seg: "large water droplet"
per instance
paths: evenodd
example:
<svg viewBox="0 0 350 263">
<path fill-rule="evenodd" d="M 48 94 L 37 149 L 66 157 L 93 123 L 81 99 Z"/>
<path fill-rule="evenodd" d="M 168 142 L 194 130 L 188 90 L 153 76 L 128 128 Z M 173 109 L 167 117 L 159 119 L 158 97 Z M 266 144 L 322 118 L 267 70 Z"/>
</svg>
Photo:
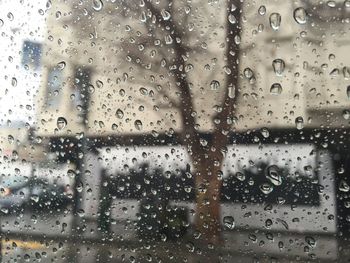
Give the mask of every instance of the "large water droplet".
<svg viewBox="0 0 350 263">
<path fill-rule="evenodd" d="M 281 15 L 278 13 L 272 13 L 269 18 L 270 25 L 271 27 L 274 31 L 278 31 L 280 27 L 281 23 Z"/>
<path fill-rule="evenodd" d="M 14 87 L 18 86 L 17 85 L 17 80 L 14 76 L 11 81 L 11 85 Z"/>
<path fill-rule="evenodd" d="M 57 64 L 58 68 L 58 69 L 63 70 L 66 66 L 66 62 L 64 61 L 62 61 Z"/>
<path fill-rule="evenodd" d="M 336 2 L 334 1 L 328 1 L 327 4 L 327 6 L 332 8 L 336 7 Z"/>
<path fill-rule="evenodd" d="M 267 195 L 268 194 L 270 194 L 273 190 L 273 186 L 271 184 L 267 183 L 264 183 L 259 186 L 261 187 L 259 187 L 262 192 Z"/>
<path fill-rule="evenodd" d="M 142 130 L 143 126 L 142 122 L 139 120 L 135 120 L 134 125 L 137 130 L 141 131 Z"/>
<path fill-rule="evenodd" d="M 258 13 L 262 16 L 266 14 L 266 7 L 263 5 L 259 7 L 258 12 Z"/>
<path fill-rule="evenodd" d="M 237 21 L 237 20 L 233 14 L 231 14 L 233 13 L 229 14 L 228 19 L 231 24 L 235 24 Z"/>
<path fill-rule="evenodd" d="M 307 14 L 304 8 L 300 7 L 295 9 L 293 14 L 295 21 L 299 24 L 305 24 L 307 21 Z"/>
<path fill-rule="evenodd" d="M 57 127 L 60 131 L 61 130 L 65 128 L 67 124 L 67 120 L 63 117 L 59 117 L 57 120 Z"/>
<path fill-rule="evenodd" d="M 220 82 L 216 80 L 212 80 L 210 84 L 211 91 L 212 90 L 218 90 L 220 87 Z"/>
<path fill-rule="evenodd" d="M 233 217 L 231 216 L 225 216 L 223 219 L 224 226 L 228 229 L 232 230 L 232 228 L 233 230 L 235 226 L 235 222 Z"/>
<path fill-rule="evenodd" d="M 343 110 L 342 115 L 345 120 L 349 120 L 350 118 L 350 111 L 348 110 Z"/>
<path fill-rule="evenodd" d="M 168 20 L 172 17 L 171 16 L 170 12 L 164 9 L 162 9 L 161 12 L 161 14 L 164 20 Z"/>
<path fill-rule="evenodd" d="M 299 130 L 303 129 L 304 125 L 304 121 L 303 117 L 300 116 L 296 118 L 295 121 L 296 128 Z"/>
<path fill-rule="evenodd" d="M 248 79 L 251 79 L 254 75 L 253 71 L 248 67 L 249 68 L 245 68 L 243 74 L 244 72 L 244 76 Z"/>
<path fill-rule="evenodd" d="M 275 61 L 274 59 L 272 63 L 273 69 L 274 71 L 277 76 L 282 76 L 283 73 L 285 68 L 285 62 L 281 59 L 275 59 Z"/>
<path fill-rule="evenodd" d="M 94 0 L 92 1 L 93 5 L 94 6 L 92 6 L 95 11 L 101 11 L 103 7 L 103 3 L 102 0 Z"/>
<path fill-rule="evenodd" d="M 272 85 L 270 89 L 270 93 L 274 95 L 278 95 L 282 93 L 282 88 L 281 84 L 277 83 L 276 83 L 272 84 Z"/>
<path fill-rule="evenodd" d="M 305 239 L 306 243 L 312 248 L 315 248 L 317 243 L 315 239 L 314 238 L 310 236 L 306 236 Z"/>
<path fill-rule="evenodd" d="M 344 79 L 349 80 L 350 78 L 350 67 L 345 67 L 347 66 L 343 67 L 343 73 Z"/>
<path fill-rule="evenodd" d="M 116 112 L 116 116 L 120 119 L 122 119 L 124 116 L 124 112 L 120 109 L 119 108 Z"/>
<path fill-rule="evenodd" d="M 276 186 L 278 186 L 282 184 L 282 178 L 280 169 L 276 165 L 272 165 L 268 167 L 266 172 L 266 176 L 269 181 Z"/>
<path fill-rule="evenodd" d="M 349 192 L 350 188 L 350 187 L 346 181 L 342 180 L 341 180 L 339 184 L 339 190 L 343 192 Z"/>
</svg>

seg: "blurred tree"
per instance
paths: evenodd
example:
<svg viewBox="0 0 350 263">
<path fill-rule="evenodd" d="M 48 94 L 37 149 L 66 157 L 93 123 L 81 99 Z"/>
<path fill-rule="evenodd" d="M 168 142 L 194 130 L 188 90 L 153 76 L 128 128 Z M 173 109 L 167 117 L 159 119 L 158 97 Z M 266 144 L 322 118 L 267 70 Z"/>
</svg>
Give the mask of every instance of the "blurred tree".
<svg viewBox="0 0 350 263">
<path fill-rule="evenodd" d="M 127 30 L 131 32 L 129 37 L 124 39 L 122 46 L 129 62 L 137 68 L 141 76 L 145 76 L 147 72 L 152 72 L 156 75 L 163 75 L 168 85 L 172 87 L 172 93 L 159 85 L 158 92 L 168 100 L 168 107 L 175 108 L 180 113 L 182 126 L 181 137 L 181 143 L 186 146 L 190 154 L 195 172 L 197 206 L 196 219 L 196 227 L 208 242 L 216 243 L 220 242 L 220 232 L 221 228 L 220 213 L 221 168 L 225 154 L 226 146 L 229 142 L 229 135 L 235 120 L 234 115 L 238 90 L 237 86 L 239 75 L 239 48 L 241 27 L 240 23 L 242 10 L 241 1 L 237 0 L 228 0 L 225 15 L 225 25 L 212 21 L 217 15 L 212 16 L 208 9 L 202 1 L 175 1 L 171 0 L 159 1 L 144 0 L 139 1 L 121 1 L 123 17 L 135 27 L 126 26 Z M 210 84 L 210 90 L 220 90 L 220 103 L 217 103 L 217 109 L 212 121 L 209 139 L 205 140 L 200 135 L 195 102 L 196 90 L 197 85 L 190 76 L 193 66 L 190 62 L 193 56 L 202 61 L 207 54 L 199 53 L 208 46 L 214 30 L 213 24 L 221 28 L 226 42 L 222 51 L 226 53 L 221 55 L 226 73 L 225 85 L 216 80 L 222 77 L 215 75 Z M 206 77 L 204 72 L 197 72 L 197 80 Z M 200 24 L 200 29 L 194 30 L 195 23 Z M 134 25 L 131 21 L 133 17 L 139 22 Z M 192 10 L 196 15 L 189 14 Z M 223 72 L 213 72 L 219 75 Z"/>
</svg>

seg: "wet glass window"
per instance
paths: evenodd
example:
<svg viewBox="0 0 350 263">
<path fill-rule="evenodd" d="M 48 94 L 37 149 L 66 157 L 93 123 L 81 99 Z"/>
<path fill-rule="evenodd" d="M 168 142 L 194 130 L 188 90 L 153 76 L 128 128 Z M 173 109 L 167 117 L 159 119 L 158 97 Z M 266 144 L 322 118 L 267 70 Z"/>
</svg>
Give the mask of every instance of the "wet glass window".
<svg viewBox="0 0 350 263">
<path fill-rule="evenodd" d="M 350 262 L 350 55 L 350 0 L 300 0 L 288 1 L 266 0 L 117 0 L 1 0 L 0 5 L 0 190 L 0 262 L 306 262 Z"/>
</svg>

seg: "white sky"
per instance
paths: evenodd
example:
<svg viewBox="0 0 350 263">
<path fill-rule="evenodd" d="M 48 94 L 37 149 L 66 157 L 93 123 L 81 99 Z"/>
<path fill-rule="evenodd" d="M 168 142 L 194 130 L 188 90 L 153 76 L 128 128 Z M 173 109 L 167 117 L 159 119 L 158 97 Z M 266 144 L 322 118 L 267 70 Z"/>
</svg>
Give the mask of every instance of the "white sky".
<svg viewBox="0 0 350 263">
<path fill-rule="evenodd" d="M 21 65 L 21 52 L 24 39 L 39 42 L 43 42 L 45 31 L 45 13 L 47 0 L 0 0 L 0 18 L 3 22 L 3 26 L 0 26 L 0 119 L 0 127 L 4 127 L 8 119 L 15 123 L 19 121 L 28 122 L 32 124 L 35 120 L 34 102 L 33 97 L 38 89 L 40 81 L 40 72 L 26 71 Z M 13 78 L 17 78 L 17 84 L 14 88 L 11 83 Z M 11 63 L 9 57 L 12 57 L 13 61 Z M 10 13 L 14 16 L 12 20 Z M 12 110 L 11 114 L 8 112 Z M 41 8 L 44 12 L 40 11 Z M 28 105 L 31 107 L 26 107 Z"/>
</svg>

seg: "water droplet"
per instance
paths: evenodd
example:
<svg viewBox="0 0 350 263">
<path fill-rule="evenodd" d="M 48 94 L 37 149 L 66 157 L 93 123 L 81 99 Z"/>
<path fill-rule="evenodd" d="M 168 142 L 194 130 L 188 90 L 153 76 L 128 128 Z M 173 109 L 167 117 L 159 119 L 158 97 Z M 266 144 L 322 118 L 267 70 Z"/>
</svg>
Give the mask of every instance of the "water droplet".
<svg viewBox="0 0 350 263">
<path fill-rule="evenodd" d="M 350 99 L 350 86 L 347 86 L 347 88 L 346 93 L 348 98 Z"/>
<path fill-rule="evenodd" d="M 261 187 L 259 187 L 262 192 L 267 195 L 268 194 L 270 194 L 273 190 L 273 186 L 271 184 L 267 183 L 264 183 L 259 186 Z"/>
<path fill-rule="evenodd" d="M 281 84 L 277 83 L 276 83 L 272 84 L 272 85 L 270 89 L 270 93 L 274 95 L 278 95 L 282 93 L 282 88 Z"/>
<path fill-rule="evenodd" d="M 274 71 L 277 76 L 282 76 L 283 73 L 285 68 L 285 62 L 281 59 L 275 59 L 272 64 L 273 68 Z"/>
<path fill-rule="evenodd" d="M 0 20 L 0 26 L 1 28 L 4 24 L 4 22 L 1 18 Z"/>
<path fill-rule="evenodd" d="M 216 80 L 212 80 L 210 84 L 211 91 L 212 90 L 218 90 L 220 87 L 220 82 Z"/>
<path fill-rule="evenodd" d="M 134 125 L 137 130 L 141 131 L 142 130 L 143 126 L 142 122 L 139 120 L 135 120 Z"/>
<path fill-rule="evenodd" d="M 344 79 L 349 80 L 350 78 L 350 68 L 345 66 L 344 68 L 343 66 L 343 73 Z"/>
<path fill-rule="evenodd" d="M 11 21 L 13 21 L 14 17 L 12 13 L 10 11 L 7 15 L 8 19 Z"/>
<path fill-rule="evenodd" d="M 267 219 L 265 222 L 265 227 L 269 229 L 269 227 L 270 229 L 273 223 L 271 219 Z"/>
<path fill-rule="evenodd" d="M 300 7 L 295 9 L 293 14 L 295 21 L 299 24 L 305 24 L 307 21 L 307 14 L 304 8 Z"/>
<path fill-rule="evenodd" d="M 235 24 L 237 21 L 237 20 L 233 14 L 231 14 L 233 13 L 229 14 L 228 19 L 231 24 Z"/>
<path fill-rule="evenodd" d="M 235 222 L 233 217 L 231 216 L 225 216 L 223 219 L 224 226 L 228 229 L 232 230 L 232 228 L 233 230 L 235 226 Z"/>
<path fill-rule="evenodd" d="M 277 217 L 276 221 L 282 224 L 286 230 L 289 230 L 289 225 L 288 224 L 285 220 L 278 218 Z"/>
<path fill-rule="evenodd" d="M 120 119 L 122 119 L 124 116 L 124 112 L 120 109 L 119 108 L 116 112 L 116 116 Z"/>
<path fill-rule="evenodd" d="M 280 186 L 282 183 L 282 178 L 280 169 L 276 165 L 272 165 L 268 167 L 266 172 L 266 176 L 269 181 L 276 186 Z"/>
<path fill-rule="evenodd" d="M 172 44 L 173 43 L 173 39 L 170 35 L 166 35 L 165 38 L 165 43 L 168 44 Z"/>
<path fill-rule="evenodd" d="M 334 1 L 328 1 L 327 4 L 327 6 L 332 8 L 336 7 L 336 2 Z"/>
<path fill-rule="evenodd" d="M 281 23 L 281 15 L 278 13 L 272 13 L 269 18 L 270 25 L 271 27 L 274 31 L 278 31 L 280 27 Z"/>
<path fill-rule="evenodd" d="M 303 117 L 300 116 L 295 119 L 296 128 L 299 130 L 303 129 L 304 125 L 304 122 Z"/>
<path fill-rule="evenodd" d="M 67 124 L 67 120 L 63 117 L 59 117 L 57 120 L 57 127 L 60 131 L 61 130 L 65 128 Z"/>
<path fill-rule="evenodd" d="M 248 79 L 251 79 L 254 75 L 253 71 L 248 67 L 249 68 L 245 68 L 243 74 L 244 72 L 244 76 Z"/>
<path fill-rule="evenodd" d="M 339 190 L 343 192 L 349 192 L 350 188 L 350 187 L 346 181 L 342 180 L 341 180 L 339 184 Z"/>
<path fill-rule="evenodd" d="M 11 81 L 11 85 L 14 87 L 18 86 L 17 85 L 17 80 L 14 76 Z"/>
<path fill-rule="evenodd" d="M 103 7 L 103 3 L 102 0 L 92 0 L 93 6 L 92 6 L 95 11 L 101 11 Z"/>
<path fill-rule="evenodd" d="M 266 14 L 266 7 L 263 5 L 259 7 L 258 12 L 258 13 L 262 16 Z"/>
<path fill-rule="evenodd" d="M 57 64 L 58 68 L 58 69 L 63 70 L 66 66 L 66 62 L 64 61 L 62 61 Z"/>
<path fill-rule="evenodd" d="M 339 74 L 339 69 L 338 68 L 334 68 L 330 73 L 330 76 L 335 77 L 337 77 Z"/>
<path fill-rule="evenodd" d="M 161 14 L 164 20 L 168 20 L 172 17 L 171 16 L 170 12 L 164 9 L 162 9 L 161 12 Z"/>
<path fill-rule="evenodd" d="M 315 248 L 317 243 L 315 239 L 314 238 L 310 236 L 306 236 L 305 239 L 306 243 L 312 248 Z"/>
<path fill-rule="evenodd" d="M 342 115 L 345 120 L 346 120 L 350 119 L 350 111 L 348 110 L 343 110 Z"/>
<path fill-rule="evenodd" d="M 264 138 L 268 138 L 270 135 L 269 130 L 266 128 L 262 128 L 260 131 Z"/>
<path fill-rule="evenodd" d="M 350 1 L 348 0 L 347 0 L 344 2 L 344 6 L 347 8 L 350 8 Z"/>
</svg>

